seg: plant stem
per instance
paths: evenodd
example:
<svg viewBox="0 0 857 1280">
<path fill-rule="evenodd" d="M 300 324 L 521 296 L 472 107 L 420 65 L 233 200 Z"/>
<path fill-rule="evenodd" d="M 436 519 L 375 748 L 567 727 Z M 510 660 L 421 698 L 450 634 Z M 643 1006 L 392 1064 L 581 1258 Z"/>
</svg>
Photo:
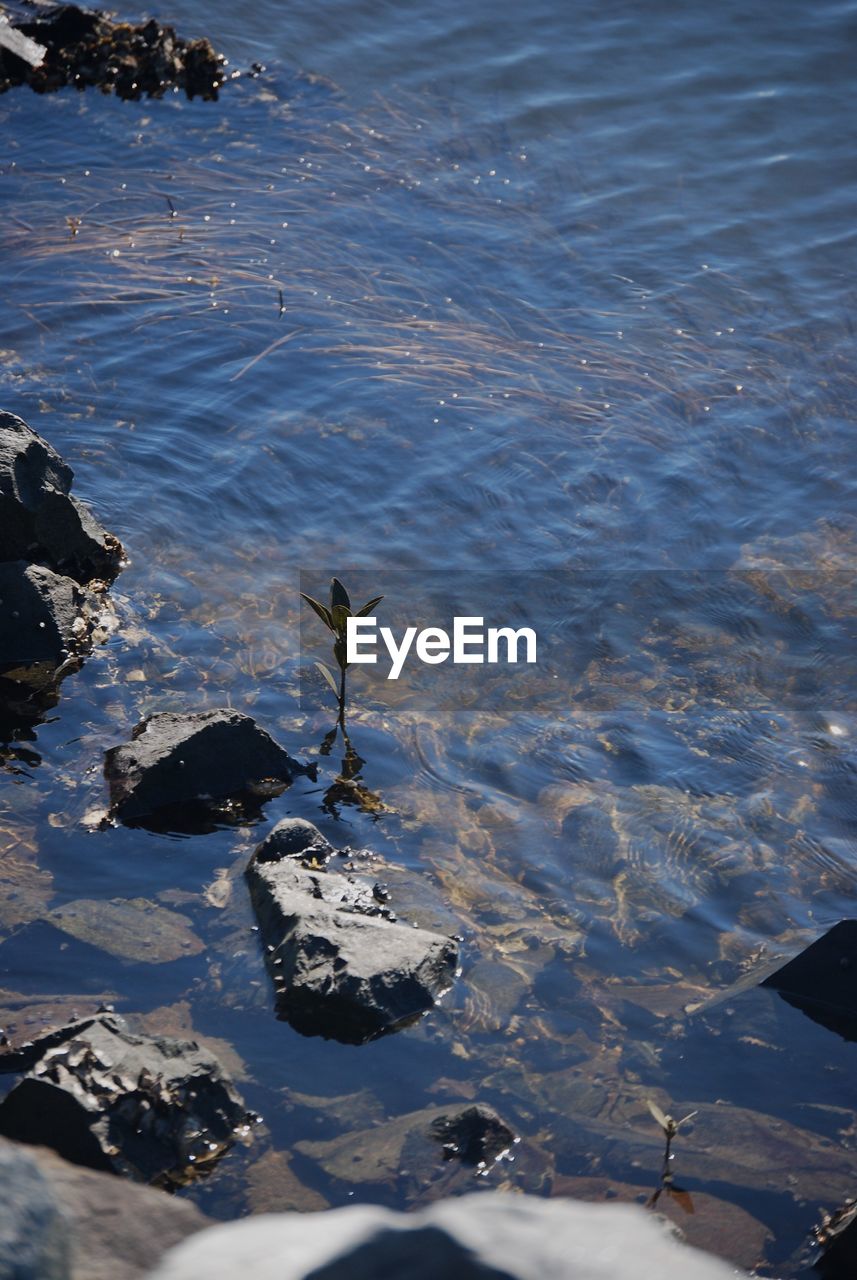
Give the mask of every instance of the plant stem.
<svg viewBox="0 0 857 1280">
<path fill-rule="evenodd" d="M 346 695 L 346 668 L 341 666 L 341 671 L 339 697 L 339 709 L 338 722 L 345 735 L 345 717 Z"/>
</svg>

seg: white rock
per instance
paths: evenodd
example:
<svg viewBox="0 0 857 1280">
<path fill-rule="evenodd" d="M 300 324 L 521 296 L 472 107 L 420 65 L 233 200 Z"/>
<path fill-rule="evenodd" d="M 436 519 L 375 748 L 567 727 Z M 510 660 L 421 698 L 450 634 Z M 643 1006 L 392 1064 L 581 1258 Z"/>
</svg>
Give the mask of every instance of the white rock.
<svg viewBox="0 0 857 1280">
<path fill-rule="evenodd" d="M 208 1229 L 167 1253 L 150 1280 L 302 1280 L 311 1275 L 319 1280 L 375 1280 L 400 1275 L 408 1280 L 575 1280 L 733 1280 L 740 1273 L 723 1262 L 680 1243 L 661 1219 L 633 1205 L 596 1205 L 565 1199 L 549 1200 L 503 1192 L 486 1192 L 441 1202 L 409 1215 L 376 1207 L 357 1206 L 320 1213 L 264 1215 Z"/>
</svg>

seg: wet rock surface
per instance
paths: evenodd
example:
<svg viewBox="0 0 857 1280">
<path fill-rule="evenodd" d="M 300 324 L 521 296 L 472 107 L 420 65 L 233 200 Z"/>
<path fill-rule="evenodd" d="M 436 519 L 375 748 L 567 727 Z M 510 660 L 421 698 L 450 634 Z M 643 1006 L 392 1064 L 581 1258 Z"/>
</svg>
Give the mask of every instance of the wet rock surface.
<svg viewBox="0 0 857 1280">
<path fill-rule="evenodd" d="M 736 1269 L 676 1241 L 664 1223 L 642 1209 L 625 1205 L 594 1206 L 573 1201 L 548 1201 L 530 1196 L 495 1192 L 454 1198 L 407 1215 L 376 1207 L 356 1206 L 324 1213 L 276 1215 L 214 1227 L 169 1252 L 150 1280 L 234 1280 L 250 1268 L 256 1280 L 371 1280 L 400 1275 L 422 1280 L 454 1275 L 457 1280 L 628 1280 L 660 1280 L 671 1275 L 687 1280 L 735 1280 Z"/>
<path fill-rule="evenodd" d="M 254 858 L 260 862 L 277 862 L 284 858 L 293 858 L 305 863 L 326 864 L 336 851 L 334 847 L 312 822 L 299 818 L 284 818 L 277 823 L 255 850 Z"/>
<path fill-rule="evenodd" d="M 71 84 L 81 90 L 92 85 L 125 99 L 160 97 L 173 88 L 183 90 L 189 98 L 215 99 L 228 74 L 226 61 L 206 39 L 185 40 L 177 36 L 175 30 L 152 19 L 140 24 L 114 21 L 102 13 L 72 5 L 61 5 L 15 21 L 16 30 L 45 48 L 44 58 L 36 67 L 7 49 L 0 48 L 0 92 L 23 83 L 42 94 Z"/>
<path fill-rule="evenodd" d="M 121 543 L 101 526 L 89 510 L 70 495 L 73 472 L 56 451 L 20 418 L 10 413 L 0 412 L 0 561 L 25 561 L 31 564 L 40 564 L 84 584 L 96 579 L 112 579 L 119 570 L 122 553 Z"/>
<path fill-rule="evenodd" d="M 107 584 L 120 569 L 122 547 L 70 493 L 73 473 L 55 450 L 16 415 L 0 411 L 0 739 L 19 738 L 57 702 L 61 679 L 79 666 L 95 640 L 104 640 L 113 626 L 113 615 L 106 596 Z"/>
<path fill-rule="evenodd" d="M 458 952 L 454 939 L 393 921 L 391 909 L 378 896 L 374 882 L 324 869 L 310 869 L 291 853 L 271 861 L 274 846 L 266 841 L 260 847 L 263 857 L 253 856 L 246 874 L 265 949 L 266 962 L 275 986 L 278 1015 L 304 1034 L 325 1036 L 347 1043 L 361 1043 L 402 1026 L 428 1010 L 453 983 Z"/>
<path fill-rule="evenodd" d="M 23 1147 L 0 1138 L 0 1179 L 6 1191 L 0 1210 L 0 1280 L 30 1276 L 38 1280 L 136 1280 L 148 1273 L 168 1249 L 212 1223 L 194 1205 L 156 1190 L 70 1164 L 45 1148 Z M 36 1259 L 31 1272 L 23 1268 L 29 1256 Z"/>
<path fill-rule="evenodd" d="M 124 823 L 193 830 L 213 819 L 227 821 L 260 809 L 265 800 L 282 791 L 299 774 L 313 775 L 313 767 L 299 764 L 247 715 L 225 709 L 196 713 L 155 713 L 136 726 L 131 741 L 106 752 L 105 775 L 109 784 L 112 816 Z"/>
<path fill-rule="evenodd" d="M 236 1131 L 249 1120 L 242 1101 L 214 1058 L 199 1049 L 195 1042 L 132 1034 L 122 1018 L 106 1013 L 65 1028 L 57 1028 L 20 1052 L 33 1064 L 0 1105 L 0 1135 L 31 1144 L 50 1146 L 70 1162 L 105 1172 L 122 1173 L 137 1181 L 174 1185 L 186 1181 L 207 1168 L 232 1145 Z M 3 1069 L 13 1069 L 23 1061 L 20 1053 L 2 1060 Z"/>
<path fill-rule="evenodd" d="M 20 679 L 22 683 L 39 682 L 38 672 L 46 672 L 45 680 L 53 680 L 56 671 L 70 656 L 82 648 L 89 631 L 86 614 L 94 604 L 94 597 L 83 589 L 71 578 L 59 575 L 44 567 L 29 565 L 24 561 L 0 562 L 0 667 L 7 679 Z"/>
</svg>

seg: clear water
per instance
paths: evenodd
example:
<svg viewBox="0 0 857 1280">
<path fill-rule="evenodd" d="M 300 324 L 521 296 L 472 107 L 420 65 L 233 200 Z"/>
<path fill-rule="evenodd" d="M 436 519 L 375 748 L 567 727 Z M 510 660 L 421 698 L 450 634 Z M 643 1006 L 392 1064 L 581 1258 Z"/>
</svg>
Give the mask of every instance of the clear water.
<svg viewBox="0 0 857 1280">
<path fill-rule="evenodd" d="M 857 1167 L 849 1131 L 848 1048 L 792 1012 L 781 1027 L 780 1062 L 799 1045 L 829 1067 L 810 1087 L 799 1070 L 738 1068 L 734 1056 L 675 1048 L 683 1010 L 853 912 L 855 845 L 853 329 L 855 167 L 851 102 L 857 4 L 450 4 L 200 5 L 189 0 L 159 14 L 187 34 L 207 33 L 238 67 L 261 61 L 265 74 L 228 85 L 218 103 L 123 103 L 91 93 L 0 97 L 1 400 L 50 439 L 77 470 L 77 490 L 126 544 L 132 561 L 115 587 L 121 630 L 66 686 L 58 710 L 10 764 L 1 795 L 9 850 L 31 848 L 27 906 L 5 910 L 1 985 L 31 994 L 111 990 L 129 1013 L 188 1001 L 182 1017 L 198 1032 L 231 1041 L 247 1064 L 246 1096 L 265 1116 L 265 1132 L 186 1193 L 224 1217 L 253 1208 L 254 1160 L 328 1128 L 297 1095 L 356 1096 L 346 1129 L 477 1091 L 517 1124 L 527 1151 L 484 1181 L 602 1197 L 605 1183 L 650 1188 L 659 1168 L 658 1135 L 644 1102 L 731 1104 L 731 1162 L 704 1163 L 714 1121 L 702 1112 L 681 1170 L 686 1184 L 765 1223 L 769 1263 L 782 1267 L 823 1204 L 831 1208 Z M 319 787 L 302 782 L 268 808 L 263 826 L 180 841 L 122 830 L 92 832 L 84 819 L 104 803 L 100 756 L 150 710 L 230 704 L 248 710 L 296 754 L 315 755 L 332 720 L 328 694 L 307 666 L 325 642 L 299 608 L 299 570 L 321 589 L 332 571 L 384 602 L 398 625 L 459 602 L 500 622 L 518 613 L 540 629 L 544 658 L 533 672 L 409 671 L 396 685 L 355 674 L 352 732 L 366 791 L 330 801 L 339 758 L 323 756 Z M 359 1049 L 304 1039 L 274 1020 L 238 871 L 267 823 L 290 811 L 316 819 L 340 842 L 371 846 L 408 874 L 413 909 L 466 936 L 464 973 L 452 997 L 417 1029 Z M 188 915 L 207 950 L 194 960 L 156 966 L 119 962 L 83 945 L 63 952 L 32 920 L 72 898 L 152 898 Z M 785 1150 L 783 1180 L 743 1177 L 755 1114 L 792 1122 L 830 1153 L 830 1168 L 790 1182 L 804 1137 Z M 439 1192 L 413 1177 L 384 1185 L 330 1178 L 308 1157 L 295 1158 L 300 1175 L 332 1204 L 363 1197 L 410 1205 Z M 232 886 L 226 907 L 201 895 L 218 877 Z"/>
</svg>

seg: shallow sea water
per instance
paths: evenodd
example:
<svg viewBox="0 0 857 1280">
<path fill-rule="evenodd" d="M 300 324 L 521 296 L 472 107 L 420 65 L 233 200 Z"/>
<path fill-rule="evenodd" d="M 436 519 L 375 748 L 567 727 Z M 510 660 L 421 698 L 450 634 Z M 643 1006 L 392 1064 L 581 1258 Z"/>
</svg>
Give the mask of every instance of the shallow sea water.
<svg viewBox="0 0 857 1280">
<path fill-rule="evenodd" d="M 3 406 L 26 417 L 75 467 L 78 491 L 127 546 L 131 563 L 115 584 L 119 631 L 65 686 L 56 712 L 10 755 L 0 797 L 5 842 L 0 987 L 29 996 L 110 991 L 120 1011 L 231 1043 L 245 1064 L 244 1095 L 266 1124 L 187 1193 L 216 1215 L 364 1199 L 408 1206 L 473 1183 L 447 1166 L 369 1177 L 298 1143 L 371 1129 L 413 1110 L 477 1096 L 498 1106 L 523 1136 L 515 1157 L 478 1182 L 598 1198 L 647 1194 L 657 1181 L 662 1143 L 645 1101 L 700 1116 L 677 1148 L 677 1173 L 697 1201 L 690 1237 L 781 1273 L 816 1217 L 855 1187 L 853 1048 L 783 1004 L 731 1039 L 718 1020 L 693 1020 L 695 1008 L 852 913 L 855 887 L 853 329 L 855 167 L 850 105 L 857 4 L 451 5 L 199 5 L 188 0 L 158 14 L 265 72 L 227 85 L 218 103 L 120 102 L 92 93 L 0 97 L 0 384 Z M 298 586 L 320 592 L 334 572 L 362 598 L 384 592 L 383 620 L 397 627 L 470 613 L 538 628 L 538 666 L 490 671 L 408 667 L 398 683 L 355 671 L 350 736 L 363 764 L 346 786 L 336 750 L 267 809 L 263 824 L 186 839 L 91 826 L 104 797 L 101 754 L 150 711 L 231 705 L 250 712 L 295 754 L 315 758 L 334 717 L 313 663 L 326 641 L 299 603 Z M 464 935 L 463 975 L 442 1006 L 415 1028 L 359 1049 L 301 1037 L 275 1019 L 240 874 L 255 841 L 286 812 L 317 820 L 334 842 L 375 849 L 401 911 Z M 158 965 L 134 963 L 58 937 L 38 920 L 70 900 L 148 898 L 186 915 L 206 947 L 196 958 Z"/>
</svg>

